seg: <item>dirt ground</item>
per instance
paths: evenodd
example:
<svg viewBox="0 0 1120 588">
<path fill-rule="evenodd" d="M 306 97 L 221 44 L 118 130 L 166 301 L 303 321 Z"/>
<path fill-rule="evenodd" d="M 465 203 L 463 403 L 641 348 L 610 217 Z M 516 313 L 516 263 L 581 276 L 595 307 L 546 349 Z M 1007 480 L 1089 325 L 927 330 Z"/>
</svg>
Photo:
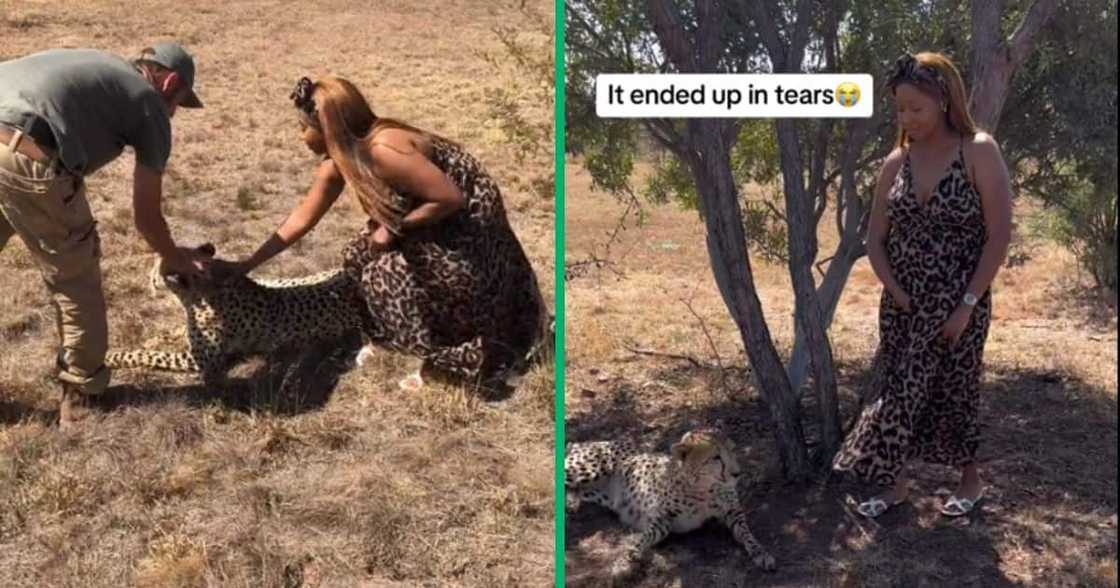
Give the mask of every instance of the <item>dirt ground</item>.
<svg viewBox="0 0 1120 588">
<path fill-rule="evenodd" d="M 659 547 L 637 586 L 915 587 L 920 586 L 1117 586 L 1117 343 L 1115 311 L 1088 294 L 1069 253 L 1022 236 L 1015 249 L 1030 260 L 1002 271 L 994 287 L 994 318 L 986 351 L 987 368 L 982 385 L 981 473 L 989 489 L 983 506 L 971 516 L 949 522 L 937 512 L 941 499 L 956 486 L 956 471 L 932 465 L 915 468 L 910 502 L 872 522 L 855 517 L 853 506 L 873 489 L 837 477 L 802 487 L 786 485 L 781 476 L 767 413 L 744 368 L 746 363 L 738 336 L 710 275 L 702 225 L 695 212 L 668 205 L 650 209 L 646 225 L 624 231 L 607 256 L 612 265 L 587 271 L 567 283 L 566 441 L 608 439 L 624 431 L 640 435 L 664 452 L 688 427 L 719 423 L 739 446 L 745 481 L 741 487 L 753 531 L 778 559 L 778 570 L 772 574 L 756 571 L 729 531 L 713 524 L 687 535 L 673 535 Z M 830 330 L 842 394 L 842 418 L 850 418 L 877 343 L 878 283 L 865 259 L 856 267 Z M 591 505 L 566 518 L 566 574 L 570 585 L 599 583 L 629 534 L 608 511 Z M 567 264 L 600 257 L 622 207 L 607 195 L 591 192 L 589 176 L 574 162 L 568 162 L 566 202 Z M 792 295 L 786 266 L 751 260 L 769 325 L 782 353 L 788 355 L 792 337 Z M 1030 204 L 1020 203 L 1016 213 L 1021 235 L 1028 235 Z M 823 231 L 820 251 L 830 251 L 836 237 Z M 812 438 L 815 424 L 808 415 L 804 427 Z"/>
<path fill-rule="evenodd" d="M 552 366 L 536 368 L 507 399 L 483 400 L 458 388 L 436 385 L 418 394 L 404 395 L 394 385 L 417 362 L 385 351 L 362 369 L 349 366 L 353 348 L 327 349 L 301 397 L 281 399 L 273 391 L 270 368 L 257 363 L 239 369 L 230 390 L 204 390 L 194 378 L 121 370 L 93 422 L 70 434 L 56 430 L 56 389 L 48 379 L 57 341 L 44 287 L 25 247 L 15 238 L 0 256 L 0 506 L 0 586 L 551 586 L 553 574 Z M 486 59 L 503 53 L 495 28 L 521 23 L 520 5 L 552 17 L 552 2 L 491 2 L 456 0 L 431 4 L 393 0 L 197 2 L 187 5 L 153 2 L 4 0 L 0 5 L 0 60 L 51 47 L 98 47 L 130 58 L 151 42 L 176 38 L 194 53 L 198 67 L 196 87 L 207 108 L 179 111 L 174 121 L 174 147 L 165 187 L 165 210 L 173 235 L 183 245 L 214 241 L 221 257 L 247 256 L 277 226 L 310 185 L 315 158 L 297 138 L 297 120 L 288 95 L 299 76 L 341 75 L 358 84 L 379 114 L 394 116 L 460 141 L 479 157 L 501 184 L 512 224 L 524 245 L 552 307 L 554 202 L 532 188 L 552 168 L 551 153 L 519 163 L 487 101 L 498 88 L 517 88 L 512 71 Z M 182 348 L 183 315 L 174 300 L 151 297 L 145 282 L 152 257 L 131 223 L 129 153 L 88 180 L 90 200 L 101 231 L 112 348 Z M 363 222 L 356 206 L 347 195 L 312 234 L 257 272 L 266 277 L 306 275 L 339 265 L 341 245 Z M 529 120 L 550 120 L 551 105 L 525 104 Z"/>
</svg>

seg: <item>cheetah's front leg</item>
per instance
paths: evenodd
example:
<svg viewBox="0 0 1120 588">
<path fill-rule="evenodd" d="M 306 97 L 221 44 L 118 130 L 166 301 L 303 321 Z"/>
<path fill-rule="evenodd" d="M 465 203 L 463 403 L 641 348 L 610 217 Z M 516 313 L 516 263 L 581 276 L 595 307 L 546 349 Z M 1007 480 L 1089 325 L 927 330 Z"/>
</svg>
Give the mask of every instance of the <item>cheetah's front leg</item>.
<svg viewBox="0 0 1120 588">
<path fill-rule="evenodd" d="M 622 460 L 634 452 L 633 445 L 626 441 L 599 441 L 593 442 L 572 443 L 568 448 L 565 459 L 565 488 L 576 490 L 585 488 L 612 474 L 617 468 Z"/>
<path fill-rule="evenodd" d="M 230 368 L 232 359 L 218 351 L 212 352 L 205 351 L 200 353 L 196 353 L 197 360 L 200 365 L 201 377 L 203 385 L 209 390 L 221 390 L 225 388 L 227 384 L 227 370 Z"/>
<path fill-rule="evenodd" d="M 666 518 L 661 518 L 656 520 L 652 520 L 648 526 L 642 533 L 637 544 L 627 549 L 625 555 L 612 566 L 612 577 L 616 579 L 622 579 L 632 575 L 648 557 L 654 545 L 665 539 L 670 533 L 670 521 Z"/>
<path fill-rule="evenodd" d="M 775 567 L 775 559 L 766 550 L 753 535 L 748 526 L 745 513 L 741 508 L 733 507 L 724 516 L 724 522 L 731 529 L 736 540 L 742 544 L 755 565 L 766 571 L 773 571 Z"/>
<path fill-rule="evenodd" d="M 613 472 L 615 464 L 610 450 L 611 446 L 609 442 L 591 442 L 589 443 L 575 443 L 569 446 L 565 460 L 565 511 L 571 513 L 576 512 L 585 500 L 610 508 L 609 500 L 601 487 L 603 483 Z"/>
</svg>

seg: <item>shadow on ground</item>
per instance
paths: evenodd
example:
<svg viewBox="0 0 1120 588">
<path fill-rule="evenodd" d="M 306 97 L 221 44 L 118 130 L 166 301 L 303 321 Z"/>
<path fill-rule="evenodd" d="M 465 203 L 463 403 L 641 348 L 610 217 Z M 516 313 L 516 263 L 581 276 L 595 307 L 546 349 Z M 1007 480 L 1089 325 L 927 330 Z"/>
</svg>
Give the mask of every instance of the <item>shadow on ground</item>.
<svg viewBox="0 0 1120 588">
<path fill-rule="evenodd" d="M 48 410 L 14 399 L 0 399 L 0 425 L 13 425 L 29 421 L 38 422 L 45 425 L 57 421 L 57 410 Z"/>
<path fill-rule="evenodd" d="M 662 452 L 686 430 L 698 424 L 721 424 L 740 448 L 745 476 L 740 490 L 753 531 L 778 559 L 778 571 L 772 575 L 756 570 L 728 531 L 714 522 L 691 534 L 673 535 L 658 547 L 642 575 L 627 586 L 952 586 L 1095 585 L 1093 562 L 1116 555 L 1117 469 L 1117 406 L 1115 396 L 1062 374 L 1024 369 L 990 369 L 982 388 L 983 441 L 980 467 L 988 488 L 985 501 L 971 516 L 950 520 L 937 513 L 944 494 L 955 487 L 957 473 L 949 468 L 922 465 L 914 469 L 911 500 L 871 522 L 854 514 L 855 503 L 876 489 L 839 476 L 823 476 L 807 486 L 785 484 L 776 460 L 768 414 L 757 394 L 744 389 L 715 402 L 690 404 L 686 398 L 666 398 L 663 391 L 642 397 L 640 389 L 622 382 L 612 382 L 610 391 L 596 396 L 590 409 L 572 415 L 566 426 L 571 441 L 612 438 L 624 433 L 637 434 Z M 568 585 L 603 585 L 612 560 L 634 536 L 603 508 L 587 506 L 567 517 L 566 535 Z M 1058 562 L 1055 569 L 1036 571 L 1028 583 L 1007 575 L 1006 557 L 1023 545 Z M 842 377 L 842 415 L 846 420 L 858 405 L 853 390 L 867 373 Z M 812 399 L 806 394 L 806 428 L 811 439 Z"/>
<path fill-rule="evenodd" d="M 163 402 L 170 398 L 178 398 L 193 406 L 218 405 L 227 409 L 245 412 L 260 412 L 279 415 L 295 415 L 321 408 L 328 403 L 342 376 L 354 368 L 363 342 L 358 334 L 338 338 L 315 342 L 304 347 L 283 349 L 265 357 L 248 359 L 231 368 L 224 386 L 207 388 L 195 374 L 174 376 L 175 380 L 192 382 L 185 384 L 168 382 L 171 378 L 163 376 L 142 383 L 128 382 L 110 385 L 105 392 L 93 398 L 94 407 L 107 413 L 121 408 Z M 54 426 L 58 422 L 57 394 L 49 394 L 38 403 L 29 403 L 24 399 L 40 397 L 39 392 L 0 396 L 0 426 L 32 421 Z M 427 377 L 431 382 L 463 387 L 487 403 L 508 400 L 516 392 L 516 387 L 501 382 L 491 383 L 485 386 L 440 374 L 432 374 Z M 50 390 L 58 386 L 51 380 L 42 384 Z"/>
<path fill-rule="evenodd" d="M 243 378 L 233 374 L 222 389 L 209 389 L 200 383 L 163 387 L 141 386 L 130 384 L 112 385 L 96 399 L 96 405 L 104 411 L 161 401 L 170 396 L 182 398 L 190 405 L 218 404 L 231 410 L 263 412 L 284 415 L 298 414 L 323 407 L 329 400 L 341 377 L 352 368 L 361 344 L 360 337 L 355 336 L 316 342 L 301 348 L 284 349 L 252 364 L 235 369 L 235 373 L 249 371 Z"/>
</svg>

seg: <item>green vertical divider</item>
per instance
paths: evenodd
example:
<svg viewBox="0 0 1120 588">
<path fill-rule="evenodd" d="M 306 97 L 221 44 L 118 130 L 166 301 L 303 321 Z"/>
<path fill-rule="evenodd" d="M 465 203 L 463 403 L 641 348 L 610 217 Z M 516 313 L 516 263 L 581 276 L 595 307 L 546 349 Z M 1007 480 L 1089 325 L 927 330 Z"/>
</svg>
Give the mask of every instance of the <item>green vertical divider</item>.
<svg viewBox="0 0 1120 588">
<path fill-rule="evenodd" d="M 565 577 L 564 560 L 564 539 L 565 531 L 564 508 L 564 452 L 565 344 L 564 272 L 565 265 L 564 236 L 565 222 L 565 112 L 564 101 L 565 95 L 564 0 L 555 0 L 555 112 L 554 116 L 555 150 L 555 318 L 555 421 L 554 469 L 555 477 L 554 505 L 555 537 L 555 583 L 558 588 L 563 586 Z"/>
</svg>

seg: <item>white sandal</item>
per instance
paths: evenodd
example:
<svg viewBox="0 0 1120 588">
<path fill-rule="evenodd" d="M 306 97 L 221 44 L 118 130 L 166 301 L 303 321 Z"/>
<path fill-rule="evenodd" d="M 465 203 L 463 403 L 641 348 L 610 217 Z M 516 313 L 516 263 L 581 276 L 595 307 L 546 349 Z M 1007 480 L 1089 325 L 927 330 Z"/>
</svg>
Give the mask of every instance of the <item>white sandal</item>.
<svg viewBox="0 0 1120 588">
<path fill-rule="evenodd" d="M 943 515 L 953 518 L 966 515 L 971 512 L 984 497 L 985 491 L 982 489 L 978 496 L 974 499 L 963 498 L 953 495 L 941 506 L 940 511 Z"/>
<path fill-rule="evenodd" d="M 362 367 L 376 355 L 372 344 L 367 344 L 362 347 L 355 359 L 355 362 L 358 367 Z"/>
<path fill-rule="evenodd" d="M 856 511 L 862 516 L 873 519 L 877 518 L 893 507 L 903 503 L 906 499 L 902 499 L 889 504 L 880 497 L 876 496 L 858 504 Z"/>
<path fill-rule="evenodd" d="M 398 382 L 398 386 L 402 391 L 409 392 L 418 392 L 423 388 L 424 382 L 419 369 L 418 370 L 402 379 Z"/>
</svg>

